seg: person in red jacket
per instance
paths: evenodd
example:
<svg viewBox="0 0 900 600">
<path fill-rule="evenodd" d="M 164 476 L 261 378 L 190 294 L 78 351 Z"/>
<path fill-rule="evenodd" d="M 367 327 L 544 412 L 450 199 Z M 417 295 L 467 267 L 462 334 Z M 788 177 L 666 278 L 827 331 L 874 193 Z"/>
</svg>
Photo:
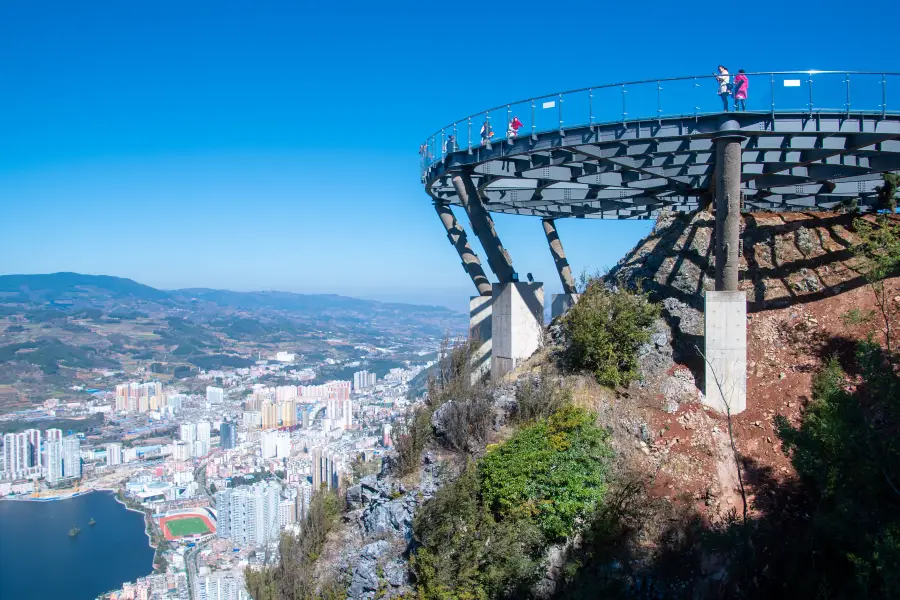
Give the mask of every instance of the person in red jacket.
<svg viewBox="0 0 900 600">
<path fill-rule="evenodd" d="M 738 73 L 734 78 L 733 84 L 734 110 L 736 111 L 746 111 L 746 100 L 748 96 L 748 90 L 749 82 L 744 70 L 740 69 Z"/>
<path fill-rule="evenodd" d="M 522 122 L 519 120 L 517 116 L 514 116 L 512 120 L 510 121 L 507 134 L 508 138 L 513 139 L 517 137 L 517 133 L 519 129 L 523 126 Z"/>
</svg>

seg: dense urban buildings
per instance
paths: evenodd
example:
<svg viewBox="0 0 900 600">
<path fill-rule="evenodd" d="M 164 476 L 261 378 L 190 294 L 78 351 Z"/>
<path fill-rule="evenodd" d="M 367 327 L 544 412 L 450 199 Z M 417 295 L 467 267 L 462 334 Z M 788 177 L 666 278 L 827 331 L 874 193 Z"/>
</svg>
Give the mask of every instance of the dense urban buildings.
<svg viewBox="0 0 900 600">
<path fill-rule="evenodd" d="M 34 427 L 0 436 L 0 494 L 44 495 L 96 488 L 115 489 L 153 515 L 151 527 L 170 532 L 171 542 L 165 546 L 166 572 L 141 578 L 109 596 L 118 600 L 248 599 L 242 578 L 245 566 L 260 566 L 269 557 L 277 557 L 277 545 L 282 531 L 298 529 L 317 490 L 339 489 L 346 483 L 355 461 L 372 459 L 390 445 L 390 424 L 408 409 L 408 382 L 427 365 L 392 369 L 377 385 L 373 372 L 359 371 L 351 381 L 329 381 L 307 386 L 316 376 L 314 367 L 302 367 L 286 376 L 285 369 L 302 359 L 292 355 L 291 361 L 259 361 L 251 367 L 201 372 L 192 386 L 177 389 L 156 381 L 117 382 L 86 405 L 64 404 L 50 398 L 43 408 L 55 418 L 92 418 L 101 425 L 89 432 Z M 166 523 L 208 519 L 211 526 L 191 526 L 174 536 Z M 294 379 L 299 385 L 286 384 L 285 379 Z"/>
</svg>

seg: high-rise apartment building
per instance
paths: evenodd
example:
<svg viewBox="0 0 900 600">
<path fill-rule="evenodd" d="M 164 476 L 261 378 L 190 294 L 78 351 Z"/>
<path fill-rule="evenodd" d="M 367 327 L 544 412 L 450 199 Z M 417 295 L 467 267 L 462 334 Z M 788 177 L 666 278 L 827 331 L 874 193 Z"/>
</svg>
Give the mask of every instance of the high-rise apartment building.
<svg viewBox="0 0 900 600">
<path fill-rule="evenodd" d="M 271 429 L 273 430 L 264 430 L 261 435 L 261 450 L 262 458 L 266 459 L 273 458 L 287 458 L 290 454 L 290 432 Z"/>
<path fill-rule="evenodd" d="M 62 476 L 65 478 L 80 478 L 82 474 L 82 464 L 80 448 L 80 439 L 76 436 L 67 436 L 62 439 Z"/>
<path fill-rule="evenodd" d="M 180 439 L 187 444 L 193 444 L 193 442 L 197 440 L 197 427 L 196 423 L 182 423 L 180 426 Z"/>
<path fill-rule="evenodd" d="M 105 445 L 106 451 L 106 464 L 109 466 L 113 466 L 122 464 L 122 444 L 118 443 L 109 443 Z"/>
<path fill-rule="evenodd" d="M 284 427 L 294 427 L 297 423 L 297 410 L 296 401 L 294 398 L 290 398 L 283 401 L 280 406 L 281 425 Z"/>
<path fill-rule="evenodd" d="M 205 421 L 201 421 L 196 424 L 196 440 L 205 443 L 209 447 L 211 436 L 211 427 L 210 423 Z"/>
<path fill-rule="evenodd" d="M 338 489 L 340 486 L 340 476 L 341 470 L 340 455 L 327 448 L 318 447 L 312 449 L 312 488 L 314 493 L 322 489 Z"/>
<path fill-rule="evenodd" d="M 223 449 L 233 449 L 236 445 L 236 424 L 226 421 L 220 425 L 220 447 Z"/>
<path fill-rule="evenodd" d="M 46 470 L 46 480 L 52 485 L 54 485 L 63 478 L 63 443 L 61 438 L 48 439 L 45 448 Z"/>
<path fill-rule="evenodd" d="M 262 422 L 262 429 L 270 429 L 278 427 L 280 415 L 279 414 L 279 408 L 277 404 L 268 401 L 263 403 L 261 408 Z"/>
<path fill-rule="evenodd" d="M 206 387 L 206 399 L 208 403 L 213 404 L 219 404 L 223 403 L 224 399 L 224 390 L 221 388 L 210 386 Z"/>
<path fill-rule="evenodd" d="M 217 537 L 229 539 L 237 546 L 246 547 L 262 546 L 277 539 L 279 534 L 279 525 L 280 485 L 274 482 L 262 482 L 251 485 L 216 492 L 216 505 L 218 513 L 217 524 Z"/>
<path fill-rule="evenodd" d="M 233 571 L 214 571 L 203 577 L 199 580 L 200 594 L 200 598 L 204 600 L 252 600 L 248 592 L 246 591 L 243 573 L 238 570 Z"/>
</svg>

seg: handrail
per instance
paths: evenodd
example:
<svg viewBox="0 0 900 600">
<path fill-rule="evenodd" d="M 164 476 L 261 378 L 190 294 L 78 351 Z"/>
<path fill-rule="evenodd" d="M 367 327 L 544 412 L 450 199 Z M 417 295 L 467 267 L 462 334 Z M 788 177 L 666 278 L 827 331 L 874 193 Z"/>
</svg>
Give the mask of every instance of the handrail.
<svg viewBox="0 0 900 600">
<path fill-rule="evenodd" d="M 594 95 L 597 91 L 621 88 L 623 107 L 621 121 L 650 119 L 650 116 L 628 119 L 625 96 L 628 87 L 656 83 L 656 108 L 654 118 L 662 118 L 667 116 L 661 105 L 662 83 L 694 81 L 694 88 L 699 87 L 698 80 L 717 77 L 713 72 L 709 74 L 646 79 L 597 85 L 544 94 L 506 103 L 470 114 L 439 129 L 425 139 L 422 147 L 433 145 L 437 137 L 442 139 L 440 149 L 431 148 L 431 161 L 423 160 L 423 170 L 435 162 L 438 156 L 443 154 L 445 138 L 441 138 L 447 130 L 453 130 L 461 123 L 467 123 L 467 148 L 457 148 L 457 150 L 472 149 L 472 120 L 484 116 L 490 122 L 490 113 L 503 110 L 509 122 L 510 106 L 531 104 L 531 136 L 539 133 L 536 128 L 534 108 L 537 102 L 552 99 L 559 107 L 559 127 L 550 128 L 545 131 L 563 130 L 562 105 L 565 96 L 589 92 L 590 114 L 586 122 L 592 126 L 598 124 L 594 118 Z M 768 82 L 772 90 L 772 102 L 771 113 L 775 114 L 774 100 L 775 76 L 788 75 L 808 75 L 805 83 L 809 88 L 808 110 L 811 114 L 820 110 L 812 107 L 812 76 L 823 75 L 844 75 L 849 89 L 849 76 L 879 76 L 881 88 L 879 94 L 883 100 L 877 107 L 877 111 L 886 114 L 887 110 L 887 96 L 886 91 L 887 77 L 900 77 L 900 72 L 879 71 L 807 70 L 805 71 L 764 71 L 744 73 L 748 78 L 752 77 L 767 76 Z M 849 97 L 841 109 L 849 112 Z M 699 106 L 695 106 L 693 116 L 699 116 Z M 732 72 L 728 75 L 733 78 L 737 73 Z M 686 116 L 686 112 L 672 114 Z M 459 144 L 459 139 L 454 135 L 455 142 Z"/>
</svg>

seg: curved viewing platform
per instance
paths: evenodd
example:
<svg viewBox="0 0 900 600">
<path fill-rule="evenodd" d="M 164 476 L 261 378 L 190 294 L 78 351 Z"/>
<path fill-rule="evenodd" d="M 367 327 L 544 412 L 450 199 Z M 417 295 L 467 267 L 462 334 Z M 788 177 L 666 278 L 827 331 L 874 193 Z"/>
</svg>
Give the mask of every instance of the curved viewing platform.
<svg viewBox="0 0 900 600">
<path fill-rule="evenodd" d="M 422 178 L 429 196 L 440 205 L 462 205 L 453 175 L 467 172 L 487 211 L 548 217 L 613 218 L 652 218 L 663 208 L 679 211 L 692 211 L 714 198 L 718 140 L 740 141 L 740 189 L 744 211 L 829 210 L 853 201 L 862 210 L 874 209 L 882 172 L 900 169 L 900 73 L 826 71 L 746 72 L 746 110 L 735 112 L 735 95 L 726 96 L 728 112 L 719 93 L 720 82 L 714 74 L 616 83 L 545 95 L 487 109 L 449 124 L 431 135 L 420 147 Z M 899 98 L 893 105 L 889 102 L 891 91 Z M 730 72 L 729 83 L 733 85 L 736 72 Z"/>
</svg>

